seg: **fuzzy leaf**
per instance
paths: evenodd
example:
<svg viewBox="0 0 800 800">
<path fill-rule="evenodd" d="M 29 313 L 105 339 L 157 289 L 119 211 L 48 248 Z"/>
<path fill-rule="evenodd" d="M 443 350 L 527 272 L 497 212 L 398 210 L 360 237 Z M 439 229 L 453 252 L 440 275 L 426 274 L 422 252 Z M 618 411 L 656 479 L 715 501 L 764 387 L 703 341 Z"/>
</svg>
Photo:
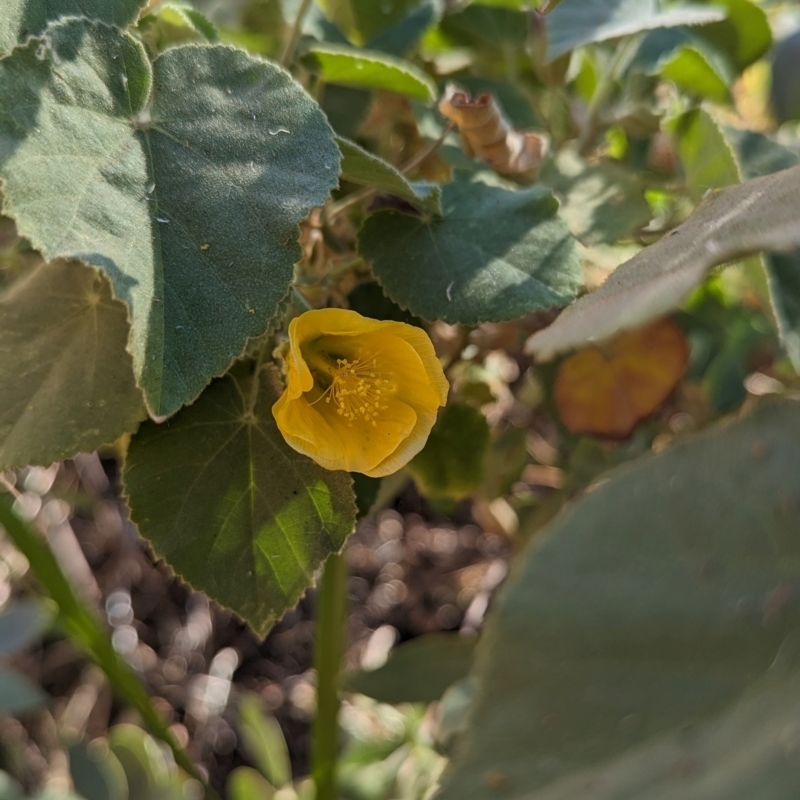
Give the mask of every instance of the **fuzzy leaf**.
<svg viewBox="0 0 800 800">
<path fill-rule="evenodd" d="M 465 181 L 444 185 L 442 193 L 443 218 L 425 221 L 392 211 L 377 212 L 366 221 L 359 234 L 359 251 L 373 263 L 374 273 L 390 297 L 402 307 L 424 318 L 471 324 L 517 318 L 532 310 L 562 305 L 574 297 L 582 279 L 574 240 L 557 214 L 558 204 L 549 190 L 539 186 L 517 191 Z"/>
<path fill-rule="evenodd" d="M 3 0 L 3 8 L 0 17 L 0 55 L 9 52 L 14 46 L 25 41 L 30 37 L 42 34 L 49 24 L 65 16 L 82 16 L 124 27 L 134 22 L 148 0 Z"/>
<path fill-rule="evenodd" d="M 37 464 L 47 464 L 111 443 L 124 434 L 134 431 L 140 421 L 146 417 L 142 396 L 135 383 L 131 358 L 125 350 L 128 328 L 125 305 L 112 299 L 108 282 L 93 269 L 74 263 L 59 261 L 37 266 L 32 272 L 12 285 L 0 298 L 0 469 Z"/>
<path fill-rule="evenodd" d="M 429 103 L 433 101 L 437 94 L 435 84 L 420 70 L 411 63 L 382 53 L 334 45 L 326 45 L 318 44 L 309 48 L 301 59 L 305 65 L 319 74 L 326 82 L 354 88 L 389 91 Z"/>
<path fill-rule="evenodd" d="M 606 340 L 619 330 L 636 327 L 671 310 L 698 284 L 712 267 L 759 251 L 787 252 L 800 246 L 800 166 L 711 193 L 682 225 L 617 268 L 600 288 L 581 298 L 571 306 L 548 328 L 535 334 L 529 341 L 529 351 L 542 360 L 589 342 Z"/>
<path fill-rule="evenodd" d="M 687 727 L 733 704 L 774 665 L 791 658 L 800 621 L 798 522 L 800 487 L 800 406 L 797 402 L 768 403 L 744 420 L 715 429 L 613 473 L 564 513 L 523 552 L 512 578 L 498 599 L 477 653 L 479 689 L 468 732 L 462 739 L 438 800 L 474 800 L 495 797 L 491 786 L 504 786 L 503 798 L 605 798 L 619 800 L 673 796 L 639 793 L 636 782 L 615 794 L 605 780 L 587 787 L 579 770 L 598 765 L 601 774 L 616 756 L 672 730 L 692 762 L 704 756 L 699 740 L 687 736 Z M 792 790 L 768 795 L 786 800 L 797 795 L 800 776 L 794 765 Z M 725 793 L 708 794 L 701 788 L 674 797 L 729 797 Z M 665 782 L 676 761 L 667 759 L 660 774 Z M 768 796 L 758 791 L 730 797 Z M 562 790 L 535 792 L 552 784 Z"/>
<path fill-rule="evenodd" d="M 337 137 L 337 143 L 342 154 L 341 171 L 341 179 L 400 197 L 425 214 L 441 214 L 440 190 L 433 184 L 413 185 L 392 165 L 353 142 L 341 137 Z"/>
<path fill-rule="evenodd" d="M 339 155 L 330 128 L 317 106 L 283 69 L 227 46 L 177 46 L 166 51 L 150 66 L 141 43 L 119 30 L 81 19 L 51 27 L 44 41 L 35 40 L 0 63 L 0 174 L 4 180 L 5 211 L 46 258 L 73 257 L 102 268 L 111 280 L 115 295 L 129 305 L 131 317 L 130 349 L 138 382 L 153 416 L 165 417 L 195 398 L 211 378 L 224 372 L 250 338 L 263 332 L 288 286 L 294 264 L 300 257 L 297 226 L 311 208 L 322 203 L 337 180 Z"/>
<path fill-rule="evenodd" d="M 314 573 L 330 553 L 338 552 L 354 526 L 355 510 L 351 478 L 347 473 L 326 471 L 287 446 L 275 424 L 270 409 L 275 399 L 263 376 L 253 412 L 232 377 L 215 381 L 197 401 L 163 425 L 146 422 L 132 440 L 123 473 L 133 520 L 157 553 L 188 583 L 246 619 L 262 636 L 314 581 Z"/>
<path fill-rule="evenodd" d="M 585 244 L 612 243 L 630 234 L 637 228 L 648 222 L 651 216 L 651 211 L 644 197 L 644 186 L 638 179 L 625 170 L 610 162 L 604 162 L 588 165 L 572 150 L 564 148 L 555 159 L 544 166 L 541 175 L 541 181 L 552 189 L 561 200 L 560 214 L 575 237 Z"/>
</svg>

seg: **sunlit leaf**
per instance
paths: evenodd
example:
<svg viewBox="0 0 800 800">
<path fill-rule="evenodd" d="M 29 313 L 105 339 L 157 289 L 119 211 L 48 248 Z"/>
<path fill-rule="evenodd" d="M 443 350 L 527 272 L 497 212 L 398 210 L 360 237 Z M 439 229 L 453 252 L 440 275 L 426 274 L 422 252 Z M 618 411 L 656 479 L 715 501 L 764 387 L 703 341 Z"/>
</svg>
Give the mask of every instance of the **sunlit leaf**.
<svg viewBox="0 0 800 800">
<path fill-rule="evenodd" d="M 252 387 L 245 398 L 231 377 L 214 382 L 196 402 L 166 424 L 145 423 L 131 441 L 123 476 L 133 520 L 161 558 L 187 582 L 246 619 L 262 635 L 314 582 L 314 573 L 330 553 L 338 551 L 353 528 L 355 512 L 351 479 L 347 473 L 326 471 L 287 446 L 273 420 L 271 407 L 276 399 L 262 375 L 255 405 L 250 407 Z"/>
<path fill-rule="evenodd" d="M 553 160 L 545 165 L 541 174 L 541 181 L 552 189 L 561 201 L 560 215 L 565 221 L 571 233 L 584 244 L 612 243 L 632 233 L 639 227 L 647 223 L 651 217 L 651 211 L 644 197 L 644 186 L 637 178 L 622 168 L 610 162 L 604 162 L 588 165 L 571 149 L 563 148 Z"/>
<path fill-rule="evenodd" d="M 258 695 L 247 695 L 241 701 L 239 707 L 239 732 L 250 759 L 258 768 L 271 785 L 279 790 L 291 781 L 292 773 L 286 741 L 277 720 L 263 711 Z"/>
<path fill-rule="evenodd" d="M 766 11 L 752 0 L 705 0 L 709 5 L 723 8 L 726 13 L 725 19 L 698 29 L 697 33 L 720 50 L 728 54 L 740 72 L 745 68 L 766 54 L 772 44 L 772 34 Z"/>
<path fill-rule="evenodd" d="M 334 45 L 315 44 L 308 48 L 302 59 L 305 65 L 318 73 L 326 82 L 354 88 L 388 91 L 407 96 L 425 102 L 432 102 L 437 94 L 435 84 L 420 70 L 411 63 L 382 53 Z"/>
<path fill-rule="evenodd" d="M 650 74 L 657 75 L 672 81 L 679 87 L 690 94 L 722 103 L 730 101 L 730 90 L 734 77 L 730 62 L 708 42 L 689 29 L 681 28 L 669 28 L 651 32 L 644 40 L 634 61 L 634 66 Z"/>
<path fill-rule="evenodd" d="M 444 185 L 442 193 L 443 218 L 426 221 L 393 211 L 381 211 L 368 218 L 359 234 L 359 251 L 372 262 L 375 275 L 390 297 L 399 305 L 424 318 L 474 324 L 480 321 L 513 319 L 535 309 L 565 304 L 576 294 L 581 278 L 574 241 L 557 215 L 558 203 L 549 191 L 542 186 L 516 191 L 465 181 Z"/>
<path fill-rule="evenodd" d="M 165 417 L 196 397 L 212 377 L 223 373 L 244 348 L 247 338 L 261 333 L 286 292 L 294 264 L 300 257 L 298 223 L 326 198 L 337 177 L 339 156 L 330 128 L 313 100 L 281 68 L 230 47 L 183 45 L 166 50 L 150 67 L 140 42 L 120 30 L 78 19 L 49 28 L 46 40 L 35 40 L 0 63 L 0 174 L 4 178 L 5 212 L 15 219 L 19 229 L 47 258 L 74 257 L 104 269 L 116 295 L 131 308 L 130 342 L 136 376 L 152 415 Z"/>
<path fill-rule="evenodd" d="M 600 288 L 581 298 L 571 306 L 548 328 L 535 334 L 528 343 L 529 350 L 543 359 L 590 342 L 606 340 L 620 330 L 636 327 L 671 310 L 701 281 L 711 267 L 762 251 L 786 252 L 800 246 L 800 166 L 711 193 L 684 223 L 616 269 Z"/>
</svg>

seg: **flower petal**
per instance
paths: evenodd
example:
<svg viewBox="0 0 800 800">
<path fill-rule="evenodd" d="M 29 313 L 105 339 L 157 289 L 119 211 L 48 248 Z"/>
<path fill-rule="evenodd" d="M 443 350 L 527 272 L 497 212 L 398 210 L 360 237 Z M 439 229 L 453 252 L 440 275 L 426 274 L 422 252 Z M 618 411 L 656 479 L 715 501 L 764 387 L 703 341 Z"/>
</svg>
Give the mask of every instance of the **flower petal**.
<svg viewBox="0 0 800 800">
<path fill-rule="evenodd" d="M 297 451 L 310 457 L 326 469 L 333 470 L 347 470 L 346 445 L 339 437 L 338 432 L 332 429 L 324 417 L 303 398 L 293 398 L 287 389 L 273 406 L 272 411 L 279 429 L 289 445 Z"/>
<path fill-rule="evenodd" d="M 420 358 L 426 373 L 438 396 L 440 406 L 445 406 L 449 390 L 449 384 L 434 349 L 431 341 L 426 332 L 419 328 L 399 322 L 387 322 L 386 332 L 397 336 L 406 341 Z"/>
<path fill-rule="evenodd" d="M 338 439 L 344 443 L 346 469 L 371 475 L 374 468 L 389 457 L 415 429 L 418 419 L 417 411 L 409 405 L 396 398 L 387 398 L 384 404 L 388 407 L 376 418 L 374 425 L 365 420 L 357 420 L 349 424 L 344 418 L 339 416 L 332 405 L 328 405 L 322 413 L 331 429 L 335 431 Z"/>
<path fill-rule="evenodd" d="M 392 474 L 403 467 L 424 448 L 431 430 L 437 419 L 437 411 L 417 410 L 417 423 L 414 428 L 394 452 L 366 473 L 371 477 L 381 477 Z"/>
</svg>

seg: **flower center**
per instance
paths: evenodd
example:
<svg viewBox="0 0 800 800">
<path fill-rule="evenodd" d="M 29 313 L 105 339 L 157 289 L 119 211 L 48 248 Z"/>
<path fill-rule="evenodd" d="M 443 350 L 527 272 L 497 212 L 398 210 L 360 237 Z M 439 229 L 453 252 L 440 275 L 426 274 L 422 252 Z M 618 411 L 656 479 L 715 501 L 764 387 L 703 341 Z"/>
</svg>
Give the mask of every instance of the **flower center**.
<svg viewBox="0 0 800 800">
<path fill-rule="evenodd" d="M 319 363 L 309 364 L 316 378 L 321 378 L 320 383 L 328 386 L 319 398 L 315 400 L 312 405 L 324 399 L 327 404 L 334 404 L 337 414 L 345 418 L 350 427 L 357 421 L 363 421 L 375 427 L 380 413 L 388 409 L 385 398 L 396 390 L 392 380 L 393 374 L 380 371 L 377 366 L 377 359 L 372 355 L 359 352 L 351 359 L 340 357 L 329 357 L 324 365 Z"/>
</svg>

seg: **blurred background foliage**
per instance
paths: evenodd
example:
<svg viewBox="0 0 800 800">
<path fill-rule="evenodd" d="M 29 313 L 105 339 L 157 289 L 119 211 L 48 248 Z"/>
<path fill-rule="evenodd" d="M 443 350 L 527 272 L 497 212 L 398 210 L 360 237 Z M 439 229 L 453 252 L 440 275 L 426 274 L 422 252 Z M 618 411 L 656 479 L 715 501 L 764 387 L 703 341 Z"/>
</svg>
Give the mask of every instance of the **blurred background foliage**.
<svg viewBox="0 0 800 800">
<path fill-rule="evenodd" d="M 423 323 L 386 297 L 357 244 L 357 229 L 371 212 L 404 204 L 422 218 L 438 208 L 433 183 L 479 178 L 500 187 L 529 182 L 523 175 L 487 176 L 486 161 L 465 152 L 461 138 L 432 102 L 452 82 L 470 94 L 491 93 L 512 131 L 534 131 L 550 139 L 537 181 L 553 190 L 561 204 L 559 213 L 578 243 L 583 288 L 595 289 L 621 264 L 681 224 L 709 192 L 800 163 L 800 7 L 796 2 L 731 0 L 692 4 L 564 0 L 540 11 L 526 0 L 327 0 L 309 5 L 299 0 L 164 0 L 144 8 L 135 29 L 153 55 L 181 42 L 226 42 L 273 60 L 297 49 L 289 68 L 323 108 L 340 141 L 346 165 L 332 204 L 304 222 L 295 282 L 299 304 L 345 304 L 373 317 Z M 454 390 L 424 451 L 398 476 L 356 484 L 363 517 L 345 549 L 350 603 L 338 792 L 351 800 L 426 798 L 437 784 L 475 702 L 474 642 L 512 559 L 573 498 L 587 494 L 609 470 L 648 453 L 661 454 L 722 418 L 758 406 L 766 395 L 794 396 L 800 388 L 800 256 L 764 254 L 712 271 L 669 316 L 603 344 L 539 363 L 528 341 L 557 316 L 551 311 L 529 313 L 517 321 L 465 325 L 434 322 L 428 327 Z M 51 465 L 2 473 L 2 487 L 23 523 L 0 540 L 0 799 L 168 800 L 217 793 L 233 800 L 256 797 L 311 798 L 309 726 L 316 710 L 312 652 L 315 594 L 311 590 L 261 642 L 240 620 L 190 590 L 153 558 L 127 518 L 118 480 L 123 440 L 114 448 Z M 40 258 L 6 218 L 0 221 L 0 290 L 33 268 Z M 469 797 L 510 796 L 509 776 L 488 770 Z M 54 558 L 48 560 L 29 524 L 43 529 Z M 777 578 L 771 602 L 781 611 L 783 578 Z M 634 788 L 613 797 L 652 797 Z M 783 795 L 797 796 L 796 774 Z"/>
</svg>

